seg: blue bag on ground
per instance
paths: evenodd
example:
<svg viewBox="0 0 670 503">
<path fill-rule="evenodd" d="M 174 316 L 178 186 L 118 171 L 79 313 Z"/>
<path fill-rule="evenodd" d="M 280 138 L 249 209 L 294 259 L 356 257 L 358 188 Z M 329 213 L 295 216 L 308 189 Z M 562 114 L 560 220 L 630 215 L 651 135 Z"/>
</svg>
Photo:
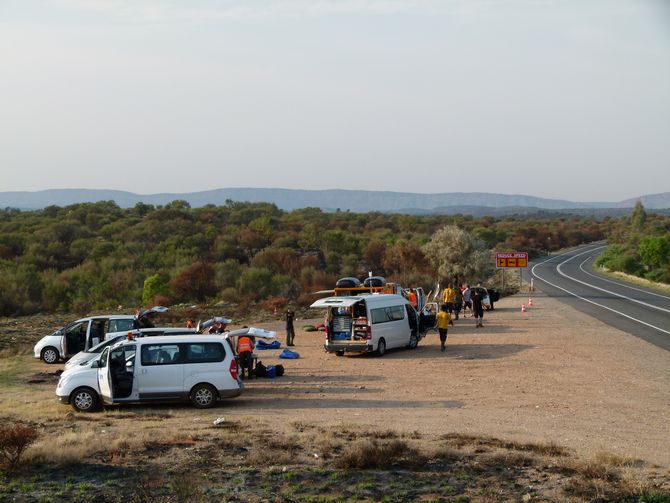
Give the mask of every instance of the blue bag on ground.
<svg viewBox="0 0 670 503">
<path fill-rule="evenodd" d="M 297 359 L 301 356 L 299 354 L 288 349 L 284 349 L 279 355 L 279 358 L 288 359 Z"/>
<path fill-rule="evenodd" d="M 276 367 L 273 365 L 268 365 L 266 368 L 266 377 L 269 378 L 275 378 L 276 376 Z"/>
<path fill-rule="evenodd" d="M 263 340 L 259 339 L 256 343 L 255 348 L 259 350 L 279 349 L 281 346 L 281 342 L 277 340 L 275 340 L 270 343 L 264 342 Z"/>
</svg>

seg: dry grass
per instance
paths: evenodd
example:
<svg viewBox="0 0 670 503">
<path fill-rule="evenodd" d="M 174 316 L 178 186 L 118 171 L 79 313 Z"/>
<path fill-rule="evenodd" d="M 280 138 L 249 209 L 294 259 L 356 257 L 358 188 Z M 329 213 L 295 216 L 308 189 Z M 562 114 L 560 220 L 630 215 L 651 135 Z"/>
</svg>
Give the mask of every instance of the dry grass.
<svg viewBox="0 0 670 503">
<path fill-rule="evenodd" d="M 552 442 L 546 443 L 522 443 L 514 441 L 507 441 L 491 437 L 483 436 L 478 436 L 456 433 L 450 433 L 439 437 L 449 445 L 457 448 L 470 447 L 481 450 L 496 449 L 503 449 L 527 452 L 539 455 L 555 457 L 564 457 L 570 454 L 569 450 Z"/>
<path fill-rule="evenodd" d="M 388 468 L 395 466 L 413 467 L 425 464 L 426 460 L 426 456 L 403 440 L 394 439 L 386 442 L 382 442 L 375 440 L 361 440 L 357 441 L 345 448 L 344 452 L 334 460 L 333 464 L 336 468 L 343 469 L 357 469 Z"/>
<path fill-rule="evenodd" d="M 67 432 L 57 435 L 45 435 L 32 446 L 26 453 L 26 460 L 36 463 L 47 463 L 56 466 L 63 466 L 81 463 L 82 461 L 92 457 L 97 454 L 108 450 L 108 446 L 106 442 L 102 442 L 99 433 L 90 430 L 85 432 L 79 431 L 73 431 Z"/>
<path fill-rule="evenodd" d="M 596 463 L 607 466 L 620 468 L 627 467 L 644 466 L 644 461 L 627 456 L 621 456 L 611 453 L 603 451 L 595 453 L 593 461 Z"/>
</svg>

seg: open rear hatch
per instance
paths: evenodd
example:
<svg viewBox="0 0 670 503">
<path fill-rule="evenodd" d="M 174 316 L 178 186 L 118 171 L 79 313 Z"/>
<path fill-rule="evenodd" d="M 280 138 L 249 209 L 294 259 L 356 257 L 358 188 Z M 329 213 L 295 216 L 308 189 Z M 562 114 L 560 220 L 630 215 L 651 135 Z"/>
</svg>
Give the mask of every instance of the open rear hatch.
<svg viewBox="0 0 670 503">
<path fill-rule="evenodd" d="M 331 297 L 318 300 L 311 305 L 312 308 L 328 308 L 327 327 L 328 342 L 336 344 L 363 344 L 367 345 L 367 341 L 369 334 L 369 328 L 366 310 L 365 300 L 360 297 L 347 298 L 339 297 Z"/>
</svg>

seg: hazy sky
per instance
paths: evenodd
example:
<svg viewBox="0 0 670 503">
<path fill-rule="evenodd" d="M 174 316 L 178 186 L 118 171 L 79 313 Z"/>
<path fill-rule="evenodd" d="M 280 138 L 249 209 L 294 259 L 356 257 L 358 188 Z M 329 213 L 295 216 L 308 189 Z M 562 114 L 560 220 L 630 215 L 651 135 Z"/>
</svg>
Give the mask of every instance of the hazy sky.
<svg viewBox="0 0 670 503">
<path fill-rule="evenodd" d="M 0 191 L 81 188 L 121 189 L 142 193 L 195 191 L 224 187 L 342 188 L 423 192 L 475 192 L 517 193 L 579 201 L 613 201 L 670 190 L 670 1 L 664 0 L 507 0 L 0 0 Z"/>
</svg>

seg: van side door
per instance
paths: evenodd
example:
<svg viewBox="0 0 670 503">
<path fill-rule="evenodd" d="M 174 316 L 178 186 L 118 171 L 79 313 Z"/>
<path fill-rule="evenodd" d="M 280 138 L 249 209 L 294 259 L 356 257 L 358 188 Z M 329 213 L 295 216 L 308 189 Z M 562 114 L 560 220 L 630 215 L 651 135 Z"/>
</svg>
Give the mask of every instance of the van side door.
<svg viewBox="0 0 670 503">
<path fill-rule="evenodd" d="M 150 344 L 141 344 L 139 357 L 140 361 L 138 376 L 138 388 L 140 400 L 165 399 L 176 399 L 184 397 L 184 365 L 181 345 L 176 343 L 160 343 Z"/>
</svg>

